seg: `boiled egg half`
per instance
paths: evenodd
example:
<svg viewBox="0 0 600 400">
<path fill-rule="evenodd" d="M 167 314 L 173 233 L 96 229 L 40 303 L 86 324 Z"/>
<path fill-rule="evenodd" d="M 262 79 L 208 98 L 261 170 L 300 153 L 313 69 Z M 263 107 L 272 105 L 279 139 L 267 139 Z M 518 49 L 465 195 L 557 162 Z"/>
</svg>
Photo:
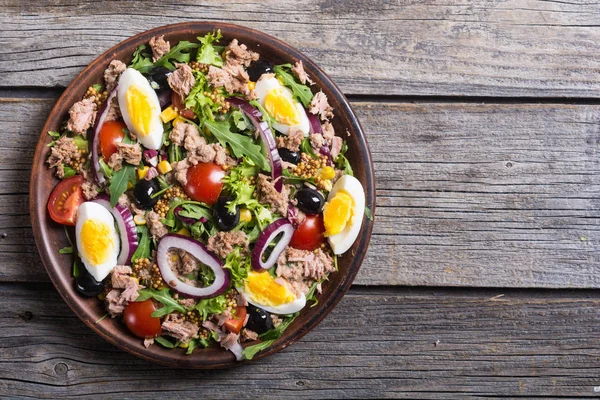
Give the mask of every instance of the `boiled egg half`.
<svg viewBox="0 0 600 400">
<path fill-rule="evenodd" d="M 163 135 L 163 125 L 160 117 L 161 109 L 159 101 L 155 91 L 150 85 L 147 79 L 138 71 L 132 68 L 128 68 L 122 74 L 119 79 L 119 85 L 117 95 L 120 110 L 127 128 L 136 135 L 141 144 L 148 149 L 152 149 L 157 150 L 161 147 Z"/>
<path fill-rule="evenodd" d="M 281 285 L 275 281 L 268 271 L 256 272 L 258 271 L 249 271 L 247 280 L 244 286 L 237 288 L 238 292 L 243 293 L 249 303 L 266 311 L 275 314 L 290 314 L 301 310 L 306 304 L 306 298 L 303 293 L 298 299 L 285 285 Z"/>
<path fill-rule="evenodd" d="M 276 120 L 273 124 L 273 128 L 285 135 L 289 134 L 290 130 L 299 130 L 303 132 L 304 136 L 308 136 L 309 132 L 309 121 L 305 111 L 301 103 L 295 100 L 291 90 L 281 84 L 273 74 L 263 74 L 257 82 L 254 91 L 257 97 L 259 104 Z"/>
<path fill-rule="evenodd" d="M 364 214 L 365 202 L 365 197 L 364 190 L 360 182 L 352 176 L 348 175 L 344 175 L 337 180 L 329 194 L 323 209 L 323 214 L 325 233 L 332 249 L 335 254 L 342 254 L 350 248 L 356 239 L 360 230 Z"/>
<path fill-rule="evenodd" d="M 102 281 L 113 269 L 117 264 L 117 260 L 120 249 L 120 239 L 115 228 L 115 221 L 113 216 L 105 207 L 93 202 L 84 202 L 79 206 L 78 210 L 76 226 L 76 242 L 79 255 L 85 267 L 92 276 L 98 281 Z"/>
</svg>

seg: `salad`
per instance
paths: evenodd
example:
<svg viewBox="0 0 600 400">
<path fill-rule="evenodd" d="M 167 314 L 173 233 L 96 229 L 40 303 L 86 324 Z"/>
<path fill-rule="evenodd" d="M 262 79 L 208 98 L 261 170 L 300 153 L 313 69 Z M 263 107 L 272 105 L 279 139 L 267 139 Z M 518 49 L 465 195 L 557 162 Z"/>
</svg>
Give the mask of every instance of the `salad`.
<svg viewBox="0 0 600 400">
<path fill-rule="evenodd" d="M 186 353 L 217 343 L 240 359 L 249 359 L 275 341 L 304 308 L 316 304 L 322 285 L 337 268 L 337 258 L 347 252 L 358 236 L 365 213 L 365 194 L 345 155 L 347 144 L 331 123 L 335 116 L 326 96 L 313 82 L 301 63 L 275 65 L 237 40 L 223 43 L 220 30 L 197 38 L 198 42 L 181 41 L 172 45 L 161 35 L 136 48 L 129 65 L 113 59 L 104 71 L 103 82 L 90 86 L 83 98 L 70 107 L 69 116 L 58 132 L 47 132 L 52 137 L 47 162 L 60 180 L 48 200 L 48 213 L 56 223 L 63 224 L 71 246 L 56 250 L 72 256 L 74 284 L 80 295 L 99 298 L 109 317 L 119 319 L 144 345 L 186 349 Z"/>
</svg>

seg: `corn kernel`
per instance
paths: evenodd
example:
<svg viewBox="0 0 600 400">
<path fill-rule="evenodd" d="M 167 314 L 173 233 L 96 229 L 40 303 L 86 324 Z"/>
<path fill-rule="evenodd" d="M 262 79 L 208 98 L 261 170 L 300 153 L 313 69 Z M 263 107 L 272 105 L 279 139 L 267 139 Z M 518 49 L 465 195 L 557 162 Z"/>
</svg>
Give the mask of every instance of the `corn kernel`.
<svg viewBox="0 0 600 400">
<path fill-rule="evenodd" d="M 322 179 L 333 179 L 335 176 L 335 171 L 332 167 L 328 166 L 321 170 L 320 175 Z"/>
<path fill-rule="evenodd" d="M 158 171 L 162 174 L 165 174 L 171 171 L 172 169 L 171 165 L 170 164 L 167 160 L 164 160 L 160 162 L 157 167 Z"/>
<path fill-rule="evenodd" d="M 244 208 L 240 210 L 240 222 L 250 222 L 252 219 L 252 215 L 249 209 Z"/>
<path fill-rule="evenodd" d="M 132 183 L 130 182 L 128 182 L 127 185 L 127 189 L 132 189 L 134 187 Z"/>
<path fill-rule="evenodd" d="M 247 85 L 248 89 L 250 90 L 254 90 L 256 85 L 256 82 L 250 81 L 249 81 Z"/>
<path fill-rule="evenodd" d="M 104 301 L 104 300 L 106 297 L 106 293 L 103 292 L 99 294 L 98 293 L 97 297 L 100 301 Z"/>
<path fill-rule="evenodd" d="M 161 112 L 160 117 L 164 124 L 178 117 L 178 112 L 171 106 L 170 106 L 166 108 Z"/>
<path fill-rule="evenodd" d="M 173 126 L 176 126 L 177 124 L 185 122 L 183 118 L 179 116 L 177 116 L 173 121 Z"/>
<path fill-rule="evenodd" d="M 150 169 L 149 166 L 143 166 L 142 168 L 138 168 L 137 173 L 139 181 L 140 180 L 144 179 Z"/>
<path fill-rule="evenodd" d="M 144 216 L 142 215 L 135 215 L 134 217 L 134 221 L 136 225 L 144 225 L 146 224 L 146 220 Z"/>
<path fill-rule="evenodd" d="M 187 343 L 180 343 L 179 346 L 181 348 L 187 349 L 189 346 L 189 344 Z"/>
<path fill-rule="evenodd" d="M 177 230 L 177 234 L 182 235 L 187 237 L 191 237 L 191 235 L 190 231 L 186 228 L 183 228 L 178 231 Z"/>
</svg>

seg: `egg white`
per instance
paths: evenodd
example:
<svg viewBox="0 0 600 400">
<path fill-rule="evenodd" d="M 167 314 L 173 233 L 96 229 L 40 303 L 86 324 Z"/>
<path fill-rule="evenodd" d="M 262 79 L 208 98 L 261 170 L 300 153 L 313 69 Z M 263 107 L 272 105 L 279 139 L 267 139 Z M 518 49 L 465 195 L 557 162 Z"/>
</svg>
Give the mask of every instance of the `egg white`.
<svg viewBox="0 0 600 400">
<path fill-rule="evenodd" d="M 294 100 L 292 91 L 280 83 L 273 74 L 263 74 L 256 84 L 254 91 L 257 97 L 257 101 L 264 107 L 266 95 L 273 89 L 281 89 L 285 98 L 292 102 L 300 119 L 299 123 L 295 125 L 287 125 L 279 122 L 275 122 L 272 124 L 273 128 L 284 135 L 288 135 L 291 130 L 299 130 L 303 132 L 304 136 L 309 136 L 309 121 L 304 108 L 301 103 Z"/>
<path fill-rule="evenodd" d="M 117 265 L 117 261 L 120 249 L 120 239 L 115 228 L 115 221 L 113 216 L 105 207 L 93 202 L 84 202 L 79 206 L 75 230 L 76 234 L 76 241 L 78 252 L 82 262 L 89 273 L 98 281 L 102 281 L 113 269 Z M 87 220 L 93 220 L 103 224 L 109 227 L 109 233 L 113 246 L 109 250 L 110 254 L 106 261 L 100 264 L 94 264 L 90 259 L 89 254 L 85 254 L 81 236 L 82 227 Z"/>
<path fill-rule="evenodd" d="M 338 191 L 343 190 L 352 197 L 354 202 L 352 219 L 348 222 L 343 230 L 339 233 L 328 237 L 329 243 L 334 253 L 338 255 L 347 251 L 352 245 L 359 234 L 363 219 L 365 204 L 365 194 L 361 183 L 354 177 L 350 175 L 344 175 L 337 180 L 329 194 L 327 201 L 329 201 L 335 196 Z"/>
<path fill-rule="evenodd" d="M 129 130 L 135 134 L 142 145 L 148 149 L 158 150 L 161 146 L 164 131 L 162 122 L 160 118 L 161 110 L 160 104 L 156 93 L 146 78 L 138 71 L 132 68 L 127 68 L 122 74 L 119 79 L 119 85 L 117 95 L 120 109 L 123 119 Z M 145 94 L 151 108 L 150 119 L 150 129 L 148 134 L 144 136 L 133 123 L 128 110 L 126 96 L 127 92 L 133 85 L 140 91 Z"/>
<path fill-rule="evenodd" d="M 244 287 L 236 287 L 237 291 L 243 294 L 248 302 L 249 303 L 255 306 L 273 314 L 291 314 L 297 312 L 301 310 L 305 307 L 306 303 L 306 296 L 302 293 L 300 297 L 291 302 L 275 306 L 264 305 L 254 301 L 250 297 L 250 296 L 244 289 Z"/>
</svg>

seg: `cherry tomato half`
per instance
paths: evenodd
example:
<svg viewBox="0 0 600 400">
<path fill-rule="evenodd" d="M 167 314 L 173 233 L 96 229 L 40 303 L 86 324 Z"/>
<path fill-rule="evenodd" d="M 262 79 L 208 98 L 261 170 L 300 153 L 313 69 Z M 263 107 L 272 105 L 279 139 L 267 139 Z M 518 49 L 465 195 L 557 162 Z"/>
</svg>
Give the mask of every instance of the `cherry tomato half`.
<svg viewBox="0 0 600 400">
<path fill-rule="evenodd" d="M 325 230 L 322 215 L 318 214 L 319 215 L 307 215 L 305 219 L 298 227 L 295 231 L 290 242 L 290 246 L 303 250 L 315 250 L 325 241 L 324 234 Z"/>
<path fill-rule="evenodd" d="M 77 175 L 63 180 L 55 187 L 49 198 L 48 205 L 48 210 L 51 218 L 56 222 L 65 225 L 74 226 L 76 223 L 77 212 L 79 205 L 85 201 L 81 187 L 85 179 L 81 175 Z"/>
<path fill-rule="evenodd" d="M 108 121 L 103 124 L 102 128 L 99 133 L 99 141 L 101 153 L 103 158 L 105 162 L 108 162 L 110 156 L 118 151 L 117 147 L 117 143 L 123 142 L 124 134 L 123 129 L 126 128 L 125 123 L 117 121 Z"/>
<path fill-rule="evenodd" d="M 190 120 L 196 119 L 196 116 L 194 112 L 191 108 L 184 109 L 184 105 L 180 95 L 178 93 L 174 92 L 173 92 L 171 96 L 171 100 L 172 106 L 177 108 L 182 116 Z"/>
<path fill-rule="evenodd" d="M 153 338 L 159 336 L 162 331 L 160 318 L 150 316 L 157 309 L 151 299 L 146 300 L 141 302 L 130 302 L 126 307 L 123 314 L 125 324 L 133 334 L 141 338 Z"/>
<path fill-rule="evenodd" d="M 189 168 L 187 174 L 187 183 L 184 188 L 187 195 L 193 200 L 203 202 L 210 205 L 214 204 L 218 198 L 223 186 L 222 179 L 225 175 L 225 171 L 219 166 L 213 163 L 198 163 L 198 164 Z"/>
<path fill-rule="evenodd" d="M 232 318 L 228 320 L 224 323 L 224 327 L 230 332 L 238 334 L 242 328 L 247 314 L 246 307 L 242 306 L 237 306 L 233 313 Z"/>
</svg>

